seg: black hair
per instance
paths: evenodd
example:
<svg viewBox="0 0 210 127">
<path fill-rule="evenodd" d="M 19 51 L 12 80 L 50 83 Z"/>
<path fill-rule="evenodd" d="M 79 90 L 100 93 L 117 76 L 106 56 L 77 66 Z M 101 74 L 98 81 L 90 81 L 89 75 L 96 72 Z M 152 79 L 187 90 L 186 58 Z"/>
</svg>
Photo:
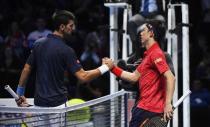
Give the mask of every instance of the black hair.
<svg viewBox="0 0 210 127">
<path fill-rule="evenodd" d="M 158 40 L 158 42 L 163 49 L 165 47 L 166 37 L 165 38 L 166 30 L 166 25 L 162 22 L 158 20 L 154 20 L 153 23 L 153 24 L 155 27 L 154 32 L 155 36 L 154 37 L 157 42 Z"/>
<path fill-rule="evenodd" d="M 76 20 L 74 14 L 72 12 L 65 10 L 56 10 L 53 15 L 52 18 L 53 23 L 55 31 L 56 30 L 58 30 L 61 24 L 67 25 L 70 19 L 71 20 L 75 21 Z"/>
<path fill-rule="evenodd" d="M 147 23 L 145 24 L 149 31 L 153 31 L 154 32 L 153 26 L 151 24 Z"/>
<path fill-rule="evenodd" d="M 151 20 L 145 23 L 147 28 L 154 33 L 154 38 L 158 43 L 159 41 L 159 43 L 161 46 L 162 48 L 165 39 L 165 35 L 166 31 L 165 24 L 162 24 L 164 23 L 158 20 Z"/>
<path fill-rule="evenodd" d="M 158 20 L 147 20 L 147 21 L 137 28 L 137 35 L 139 35 L 139 34 L 143 29 L 142 30 L 142 25 L 146 24 L 145 25 L 148 29 L 148 30 L 153 32 L 154 34 L 154 39 L 159 43 L 162 48 L 166 47 L 165 46 L 166 38 L 165 39 L 166 29 L 166 25 L 164 24 L 165 23 Z"/>
</svg>

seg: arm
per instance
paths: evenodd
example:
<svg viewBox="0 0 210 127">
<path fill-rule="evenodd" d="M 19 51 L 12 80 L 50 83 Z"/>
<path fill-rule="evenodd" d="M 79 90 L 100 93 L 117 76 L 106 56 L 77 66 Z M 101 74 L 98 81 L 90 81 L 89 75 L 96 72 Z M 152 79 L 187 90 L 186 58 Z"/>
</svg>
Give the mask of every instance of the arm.
<svg viewBox="0 0 210 127">
<path fill-rule="evenodd" d="M 26 83 L 28 79 L 32 69 L 30 65 L 26 63 L 27 64 L 25 64 L 20 77 L 19 81 L 19 85 L 17 86 L 24 87 L 25 87 Z"/>
<path fill-rule="evenodd" d="M 167 121 L 165 120 L 170 119 L 173 114 L 172 103 L 171 105 L 172 100 L 175 87 L 175 78 L 171 71 L 169 70 L 165 72 L 164 75 L 164 76 L 166 80 L 166 98 L 165 102 L 164 115 L 164 120 Z"/>
<path fill-rule="evenodd" d="M 18 85 L 16 93 L 17 93 L 20 98 L 17 100 L 16 101 L 17 105 L 21 107 L 26 107 L 28 106 L 25 96 L 24 98 L 25 86 L 28 79 L 32 69 L 30 65 L 29 64 L 25 64 L 20 77 L 19 81 L 19 85 Z"/>
<path fill-rule="evenodd" d="M 75 73 L 75 76 L 82 82 L 88 82 L 100 76 L 101 75 L 102 75 L 98 68 L 96 69 L 86 71 L 83 69 L 81 69 Z"/>
<path fill-rule="evenodd" d="M 130 72 L 122 70 L 122 69 L 116 66 L 114 68 L 113 66 L 112 73 L 114 74 L 118 77 L 124 80 L 131 82 L 133 82 L 133 83 L 138 81 L 139 77 L 140 77 L 140 73 L 136 70 L 134 72 Z"/>
<path fill-rule="evenodd" d="M 81 68 L 80 70 L 75 73 L 75 76 L 82 82 L 88 82 L 102 75 L 111 69 L 113 66 L 112 60 L 108 58 L 103 58 L 102 61 L 102 65 L 99 67 L 95 69 L 86 71 L 85 70 Z"/>
<path fill-rule="evenodd" d="M 135 71 L 131 73 L 132 72 L 123 71 L 120 77 L 121 78 L 128 81 L 133 83 L 137 82 L 140 76 L 140 74 L 136 69 Z"/>
</svg>

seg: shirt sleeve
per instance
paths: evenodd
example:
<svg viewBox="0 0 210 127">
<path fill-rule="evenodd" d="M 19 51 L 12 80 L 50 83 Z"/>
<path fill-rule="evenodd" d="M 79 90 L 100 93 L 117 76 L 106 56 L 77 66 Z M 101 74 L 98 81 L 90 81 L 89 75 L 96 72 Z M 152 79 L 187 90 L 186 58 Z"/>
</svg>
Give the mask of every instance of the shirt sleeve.
<svg viewBox="0 0 210 127">
<path fill-rule="evenodd" d="M 153 53 L 151 56 L 151 60 L 153 64 L 155 67 L 156 69 L 157 67 L 158 72 L 161 74 L 167 71 L 168 69 L 169 71 L 169 68 L 164 55 L 164 54 L 159 52 L 157 53 Z"/>
<path fill-rule="evenodd" d="M 26 62 L 28 64 L 32 67 L 36 66 L 35 65 L 35 51 L 33 49 L 32 51 L 28 58 Z"/>
<path fill-rule="evenodd" d="M 82 67 L 82 65 L 81 65 L 79 60 L 77 58 L 75 53 L 73 49 L 70 50 L 70 51 L 66 53 L 66 58 L 67 70 L 71 72 L 73 74 L 80 70 Z"/>
</svg>

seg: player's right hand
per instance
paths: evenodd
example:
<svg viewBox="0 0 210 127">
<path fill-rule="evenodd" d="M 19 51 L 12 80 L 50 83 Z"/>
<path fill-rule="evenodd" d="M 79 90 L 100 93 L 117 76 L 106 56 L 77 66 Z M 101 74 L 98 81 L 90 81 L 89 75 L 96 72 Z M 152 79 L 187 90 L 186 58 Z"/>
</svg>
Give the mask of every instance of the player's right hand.
<svg viewBox="0 0 210 127">
<path fill-rule="evenodd" d="M 29 105 L 27 102 L 25 97 L 24 96 L 20 96 L 19 99 L 17 99 L 15 100 L 18 106 L 21 107 L 28 107 Z"/>
<path fill-rule="evenodd" d="M 106 57 L 102 59 L 102 64 L 106 64 L 109 68 L 111 70 L 114 66 L 114 64 L 113 60 L 107 57 Z"/>
</svg>

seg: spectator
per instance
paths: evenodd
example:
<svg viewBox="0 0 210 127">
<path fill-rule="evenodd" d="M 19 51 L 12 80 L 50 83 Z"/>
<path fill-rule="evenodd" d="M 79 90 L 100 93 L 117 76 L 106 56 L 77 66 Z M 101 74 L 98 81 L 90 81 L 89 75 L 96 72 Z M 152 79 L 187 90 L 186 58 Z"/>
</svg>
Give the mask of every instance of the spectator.
<svg viewBox="0 0 210 127">
<path fill-rule="evenodd" d="M 27 39 L 28 40 L 28 44 L 30 49 L 33 48 L 33 45 L 36 40 L 40 38 L 45 37 L 49 34 L 53 32 L 45 28 L 46 27 L 46 23 L 44 19 L 45 18 L 40 18 L 42 17 L 38 18 L 37 17 L 36 26 L 37 26 L 37 30 L 32 31 L 29 35 Z"/>
<path fill-rule="evenodd" d="M 82 54 L 80 58 L 81 62 L 81 63 L 86 70 L 93 69 L 100 65 L 101 63 L 101 58 L 98 53 L 98 52 L 100 49 L 98 48 L 102 45 L 102 41 L 100 39 L 99 34 L 97 31 L 93 31 L 88 34 L 85 40 L 85 48 L 84 46 L 85 51 Z M 100 87 L 98 84 L 99 84 L 102 82 L 102 78 L 100 77 L 96 79 L 95 79 L 90 82 L 86 83 L 86 85 L 82 84 L 79 84 L 78 87 L 78 96 L 83 99 L 85 100 L 89 100 L 97 98 L 102 96 L 103 95 L 101 89 L 102 89 L 100 84 Z"/>
<path fill-rule="evenodd" d="M 209 125 L 208 122 L 209 115 L 210 101 L 210 95 L 209 91 L 205 88 L 203 86 L 202 82 L 199 80 L 194 80 L 192 83 L 192 93 L 190 97 L 191 113 L 191 123 L 192 127 L 196 127 L 200 126 L 205 127 Z"/>
<path fill-rule="evenodd" d="M 19 25 L 16 21 L 12 22 L 10 27 L 9 32 L 5 39 L 5 42 L 8 48 L 11 48 L 12 52 L 17 59 L 18 61 L 16 62 L 20 62 L 22 64 L 25 62 L 24 57 L 25 59 L 24 54 L 24 48 L 28 47 L 27 46 L 26 43 L 26 39 L 25 35 L 19 27 Z"/>
</svg>

